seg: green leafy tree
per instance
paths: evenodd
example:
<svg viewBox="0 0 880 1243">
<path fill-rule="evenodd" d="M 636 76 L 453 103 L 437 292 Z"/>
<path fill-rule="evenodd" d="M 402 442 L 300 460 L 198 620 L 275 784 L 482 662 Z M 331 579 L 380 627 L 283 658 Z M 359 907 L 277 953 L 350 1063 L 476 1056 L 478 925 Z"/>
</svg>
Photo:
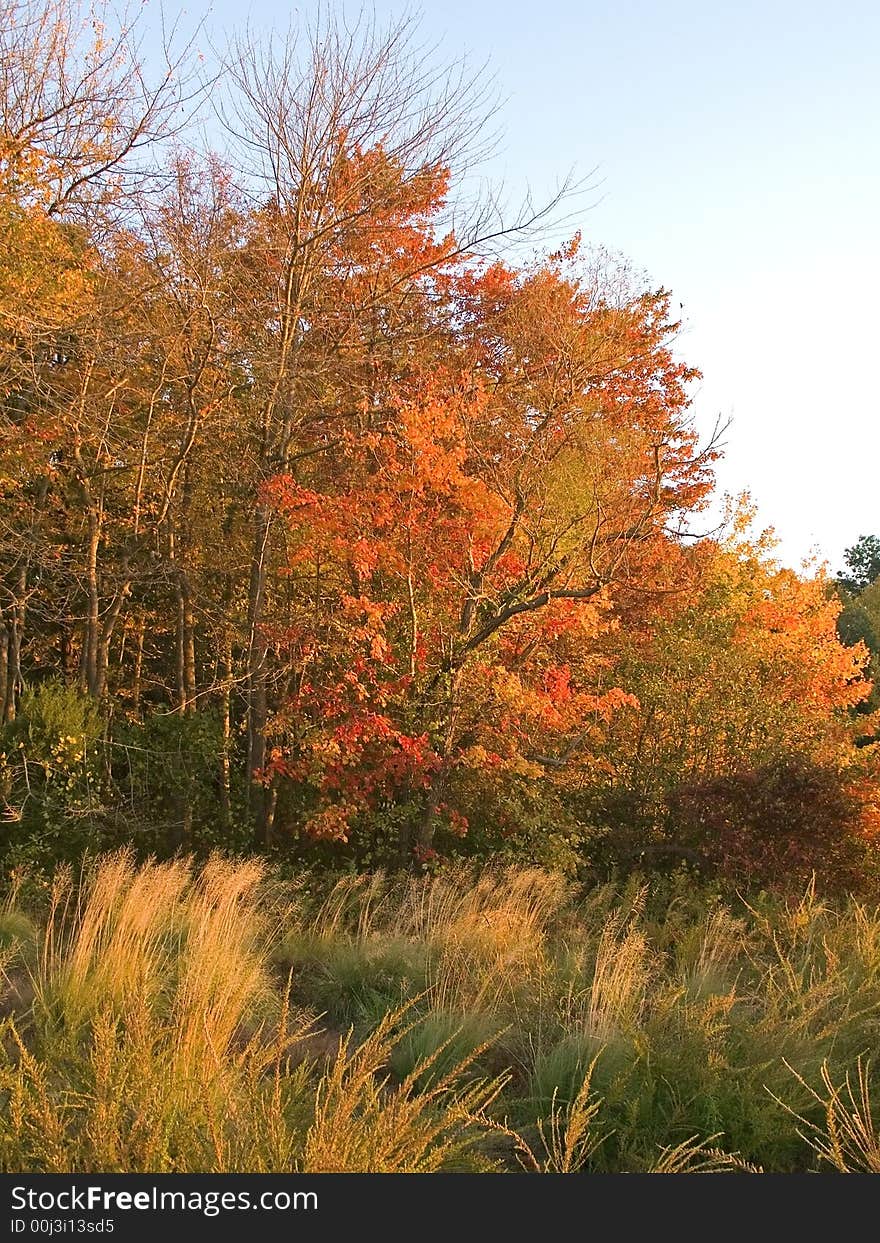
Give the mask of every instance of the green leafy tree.
<svg viewBox="0 0 880 1243">
<path fill-rule="evenodd" d="M 846 550 L 844 556 L 847 571 L 838 575 L 838 583 L 849 595 L 856 595 L 875 582 L 880 576 L 880 537 L 873 535 L 861 535 L 856 544 Z"/>
</svg>

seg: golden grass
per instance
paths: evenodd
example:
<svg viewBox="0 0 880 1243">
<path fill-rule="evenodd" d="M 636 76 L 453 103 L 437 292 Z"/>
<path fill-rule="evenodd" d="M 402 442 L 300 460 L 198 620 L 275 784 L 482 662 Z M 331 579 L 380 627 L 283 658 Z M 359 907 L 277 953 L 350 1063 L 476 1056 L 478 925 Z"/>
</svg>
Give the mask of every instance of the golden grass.
<svg viewBox="0 0 880 1243">
<path fill-rule="evenodd" d="M 623 1026 L 637 1023 L 643 1008 L 651 967 L 651 959 L 644 934 L 619 915 L 612 915 L 599 935 L 591 980 L 586 999 L 585 1021 L 589 1033 L 604 1044 Z"/>
<path fill-rule="evenodd" d="M 880 1135 L 873 1114 L 869 1060 L 858 1057 L 854 1072 L 846 1072 L 843 1084 L 834 1084 L 827 1062 L 823 1062 L 820 1073 L 823 1092 L 812 1088 L 797 1071 L 792 1072 L 814 1101 L 821 1106 L 824 1117 L 824 1126 L 793 1112 L 783 1101 L 778 1102 L 791 1113 L 803 1127 L 801 1134 L 823 1162 L 839 1173 L 880 1173 Z"/>
<path fill-rule="evenodd" d="M 402 1033 L 399 1029 L 407 1014 L 407 1007 L 387 1014 L 361 1044 L 353 1046 L 350 1032 L 331 1066 L 316 1086 L 314 1119 L 306 1137 L 302 1166 L 306 1172 L 426 1173 L 463 1166 L 475 1142 L 486 1112 L 506 1086 L 507 1076 L 477 1078 L 464 1085 L 461 1078 L 483 1050 L 479 1048 L 437 1077 L 427 1075 L 444 1050 L 442 1045 L 431 1055 L 420 1060 L 398 1086 L 390 1089 L 386 1069 L 393 1046 Z M 428 1086 L 419 1087 L 428 1078 Z"/>
<path fill-rule="evenodd" d="M 343 877 L 314 897 L 315 882 L 280 885 L 256 860 L 137 862 L 124 851 L 93 863 L 78 876 L 59 871 L 37 939 L 14 894 L 1 908 L 10 928 L 25 929 L 2 947 L 0 1051 L 0 1169 L 43 1171 L 411 1171 L 525 1169 L 537 1172 L 625 1169 L 662 1173 L 814 1169 L 880 1171 L 880 1146 L 871 1109 L 874 1075 L 864 1055 L 875 1040 L 880 1002 L 880 914 L 864 904 L 821 904 L 810 890 L 800 902 L 723 905 L 682 888 L 663 897 L 644 884 L 579 893 L 567 880 L 538 870 L 452 868 L 432 878 Z"/>
<path fill-rule="evenodd" d="M 186 860 L 137 866 L 126 852 L 107 858 L 87 873 L 76 891 L 69 873 L 61 873 L 54 888 L 42 950 L 33 973 L 34 1004 L 30 1013 L 6 1022 L 3 1034 L 6 1059 L 0 1073 L 6 1129 L 0 1144 L 1 1167 L 61 1171 L 400 1170 L 433 1170 L 460 1162 L 482 1112 L 504 1087 L 504 1076 L 461 1082 L 473 1057 L 440 1075 L 425 1092 L 415 1086 L 435 1058 L 425 1058 L 399 1086 L 389 1087 L 384 1070 L 404 1014 L 389 1013 L 361 1044 L 347 1037 L 327 1071 L 309 1083 L 309 1068 L 292 1055 L 311 1031 L 311 1023 L 291 1015 L 288 992 L 269 976 L 273 931 L 261 900 L 264 871 L 259 862 L 212 859 L 197 873 Z M 332 911 L 321 935 L 327 936 L 339 914 Z"/>
</svg>

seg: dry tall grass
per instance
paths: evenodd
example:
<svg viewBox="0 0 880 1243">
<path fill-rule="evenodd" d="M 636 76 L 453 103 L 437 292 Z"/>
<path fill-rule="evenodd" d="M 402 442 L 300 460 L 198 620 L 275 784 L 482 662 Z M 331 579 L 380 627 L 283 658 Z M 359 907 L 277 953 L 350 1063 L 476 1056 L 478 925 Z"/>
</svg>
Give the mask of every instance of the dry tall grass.
<svg viewBox="0 0 880 1243">
<path fill-rule="evenodd" d="M 9 1170 L 78 1171 L 416 1171 L 525 1168 L 538 1172 L 621 1169 L 658 1171 L 880 1169 L 870 1097 L 877 1090 L 866 1054 L 875 1042 L 880 1004 L 880 915 L 862 904 L 828 907 L 810 893 L 788 905 L 765 899 L 733 910 L 682 885 L 579 891 L 559 877 L 536 870 L 447 871 L 434 878 L 344 877 L 317 894 L 315 881 L 283 885 L 266 877 L 261 863 L 214 858 L 199 869 L 186 860 L 141 864 L 126 852 L 99 861 L 80 876 L 59 872 L 37 937 L 15 894 L 4 901 L 1 945 L 0 1167 Z"/>
<path fill-rule="evenodd" d="M 330 1068 L 316 1077 L 302 1060 L 313 1023 L 292 1013 L 287 990 L 269 973 L 273 933 L 262 899 L 263 869 L 259 863 L 213 859 L 197 872 L 185 861 L 137 866 L 128 852 L 104 860 L 74 885 L 69 871 L 60 874 L 54 887 L 41 951 L 30 971 L 34 1001 L 28 1012 L 7 1020 L 3 1031 L 4 1063 L 0 1075 L 6 1129 L 0 1144 L 1 1167 L 47 1171 L 424 1170 L 460 1165 L 479 1116 L 503 1088 L 504 1078 L 461 1082 L 467 1065 L 454 1066 L 424 1093 L 414 1086 L 433 1061 L 429 1056 L 401 1085 L 389 1088 L 384 1070 L 404 1012 L 388 1014 L 362 1044 L 344 1040 Z"/>
</svg>

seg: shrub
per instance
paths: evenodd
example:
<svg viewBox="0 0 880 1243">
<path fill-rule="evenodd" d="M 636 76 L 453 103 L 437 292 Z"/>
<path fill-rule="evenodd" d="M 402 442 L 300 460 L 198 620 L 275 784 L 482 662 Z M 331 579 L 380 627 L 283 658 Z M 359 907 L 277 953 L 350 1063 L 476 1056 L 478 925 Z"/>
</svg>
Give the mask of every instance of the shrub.
<svg viewBox="0 0 880 1243">
<path fill-rule="evenodd" d="M 684 844 L 698 851 L 722 876 L 733 883 L 769 887 L 803 888 L 814 874 L 821 889 L 832 891 L 857 888 L 864 875 L 866 844 L 858 833 L 863 807 L 844 772 L 793 756 L 733 775 L 719 777 L 676 789 L 667 800 L 674 832 Z"/>
<path fill-rule="evenodd" d="M 24 692 L 16 719 L 0 731 L 0 803 L 10 830 L 4 835 L 5 854 L 9 864 L 34 863 L 45 868 L 58 861 L 73 859 L 85 850 L 102 845 L 94 817 L 102 810 L 103 783 L 98 746 L 105 725 L 96 701 L 56 678 Z"/>
</svg>

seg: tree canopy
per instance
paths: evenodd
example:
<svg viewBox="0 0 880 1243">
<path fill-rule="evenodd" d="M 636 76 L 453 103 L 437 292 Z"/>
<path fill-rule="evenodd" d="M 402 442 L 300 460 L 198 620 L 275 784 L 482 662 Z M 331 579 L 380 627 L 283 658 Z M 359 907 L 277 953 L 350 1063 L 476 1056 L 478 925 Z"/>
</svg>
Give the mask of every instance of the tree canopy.
<svg viewBox="0 0 880 1243">
<path fill-rule="evenodd" d="M 783 759 L 813 767 L 845 795 L 850 838 L 868 850 L 876 724 L 865 708 L 876 669 L 880 540 L 864 536 L 847 554 L 845 610 L 824 581 L 781 569 L 736 519 L 722 536 L 695 538 L 694 521 L 710 500 L 718 444 L 700 440 L 689 409 L 699 372 L 680 358 L 672 298 L 580 239 L 541 252 L 539 226 L 550 217 L 528 205 L 506 220 L 492 198 L 466 207 L 462 187 L 489 111 L 480 79 L 436 74 L 422 61 L 407 24 L 347 30 L 330 19 L 266 47 L 235 43 L 224 66 L 224 140 L 214 150 L 185 143 L 177 119 L 201 97 L 184 50 L 151 84 L 132 33 L 86 23 L 65 1 L 16 0 L 0 23 L 0 234 L 0 705 L 4 729 L 0 773 L 8 859 L 73 855 L 87 846 L 135 839 L 146 850 L 252 845 L 300 856 L 425 866 L 450 853 L 516 854 L 577 866 L 610 842 L 625 852 L 677 841 L 683 791 L 717 780 L 751 781 Z M 821 823 L 802 854 L 809 867 L 822 857 Z M 527 237 L 538 254 L 526 262 L 506 243 Z"/>
</svg>

